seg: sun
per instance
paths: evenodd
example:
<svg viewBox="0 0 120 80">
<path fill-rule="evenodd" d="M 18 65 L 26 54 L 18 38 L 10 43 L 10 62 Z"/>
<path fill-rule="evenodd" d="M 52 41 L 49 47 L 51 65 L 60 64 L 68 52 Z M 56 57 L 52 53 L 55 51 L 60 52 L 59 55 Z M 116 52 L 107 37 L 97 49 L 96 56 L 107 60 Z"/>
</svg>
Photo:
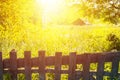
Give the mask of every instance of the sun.
<svg viewBox="0 0 120 80">
<path fill-rule="evenodd" d="M 60 5 L 62 2 L 62 0 L 36 0 L 37 3 L 41 5 L 44 9 L 55 9 L 56 7 L 56 9 L 61 6 Z"/>
<path fill-rule="evenodd" d="M 42 14 L 44 15 L 45 14 L 46 15 L 47 13 L 48 16 L 60 13 L 61 12 L 63 8 L 62 7 L 64 3 L 64 0 L 36 0 L 38 6 L 39 5 L 41 8 L 42 6 Z"/>
<path fill-rule="evenodd" d="M 58 17 L 61 13 L 63 11 L 64 7 L 65 0 L 36 0 L 37 4 L 36 6 L 39 8 L 35 8 L 37 9 L 37 12 L 39 12 L 41 8 L 40 7 L 42 7 L 42 13 L 41 11 L 42 17 L 42 19 L 43 23 L 47 23 L 52 21 L 53 19 L 55 22 L 54 18 Z"/>
<path fill-rule="evenodd" d="M 57 4 L 58 0 L 41 0 L 41 4 L 45 7 L 56 7 L 58 3 Z"/>
</svg>

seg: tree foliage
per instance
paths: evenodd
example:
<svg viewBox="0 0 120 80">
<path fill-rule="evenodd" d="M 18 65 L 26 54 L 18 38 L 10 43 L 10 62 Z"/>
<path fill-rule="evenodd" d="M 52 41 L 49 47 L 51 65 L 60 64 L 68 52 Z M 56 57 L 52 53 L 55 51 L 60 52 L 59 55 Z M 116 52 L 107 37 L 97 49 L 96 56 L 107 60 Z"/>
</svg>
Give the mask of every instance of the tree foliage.
<svg viewBox="0 0 120 80">
<path fill-rule="evenodd" d="M 92 17 L 91 16 L 95 18 L 104 18 L 105 21 L 108 21 L 115 24 L 119 23 L 120 15 L 120 1 L 118 0 L 84 0 L 86 1 L 82 0 L 81 1 L 80 6 L 80 10 L 84 10 L 83 11 L 84 16 Z"/>
<path fill-rule="evenodd" d="M 7 49 L 9 46 L 9 49 L 16 48 L 21 46 L 22 49 L 22 45 L 25 44 L 29 43 L 30 41 L 29 39 L 30 35 L 28 35 L 30 32 L 35 30 L 37 25 L 38 26 L 41 27 L 41 14 L 39 14 L 41 11 L 41 9 L 37 10 L 35 9 L 38 9 L 34 0 L 0 0 L 0 37 L 1 35 L 0 40 L 0 52 L 1 50 L 4 51 L 6 47 Z"/>
<path fill-rule="evenodd" d="M 29 1 L 25 0 L 15 0 L 17 1 L 11 0 L 6 1 L 8 0 L 4 1 L 1 1 L 0 4 L 0 24 L 5 27 L 7 26 L 11 27 L 15 25 L 20 26 L 21 26 L 22 28 L 23 24 L 30 23 L 31 20 L 36 20 L 34 18 L 40 17 L 38 14 L 37 17 L 35 16 L 37 13 L 35 9 L 36 9 L 36 6 L 34 5 L 36 5 L 34 0 Z"/>
</svg>

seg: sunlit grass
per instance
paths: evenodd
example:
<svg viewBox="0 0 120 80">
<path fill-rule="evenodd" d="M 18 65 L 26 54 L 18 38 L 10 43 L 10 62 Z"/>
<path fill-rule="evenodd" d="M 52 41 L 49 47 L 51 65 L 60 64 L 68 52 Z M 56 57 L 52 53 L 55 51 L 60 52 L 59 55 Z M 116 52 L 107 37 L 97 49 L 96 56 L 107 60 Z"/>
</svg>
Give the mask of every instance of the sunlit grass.
<svg viewBox="0 0 120 80">
<path fill-rule="evenodd" d="M 7 54 L 8 56 L 8 52 L 13 49 L 13 48 L 17 50 L 18 54 L 18 57 L 23 57 L 23 51 L 27 50 L 32 51 L 32 56 L 36 56 L 39 49 L 40 50 L 44 50 L 46 51 L 46 55 L 55 55 L 55 52 L 63 52 L 63 55 L 67 55 L 71 52 L 77 52 L 77 54 L 79 54 L 87 52 L 93 53 L 94 52 L 103 52 L 107 51 L 108 47 L 110 47 L 110 43 L 107 39 L 108 35 L 111 33 L 115 34 L 118 37 L 120 37 L 120 28 L 118 27 L 110 26 L 102 25 L 104 26 L 96 25 L 81 26 L 69 25 L 51 25 L 53 26 L 48 26 L 41 28 L 43 29 L 36 27 L 35 29 L 34 27 L 27 30 L 26 29 L 24 34 L 23 32 L 15 36 L 20 36 L 20 34 L 24 35 L 21 40 L 19 37 L 18 37 L 15 44 L 15 42 L 11 42 L 13 43 L 9 42 L 11 41 L 5 40 L 3 45 L 2 43 L 2 50 L 4 54 L 4 56 L 5 58 Z M 21 41 L 18 41 L 19 40 Z"/>
<path fill-rule="evenodd" d="M 77 52 L 77 54 L 89 53 L 102 52 L 106 52 L 109 47 L 110 47 L 110 43 L 107 39 L 108 35 L 112 33 L 113 34 L 115 34 L 120 40 L 120 27 L 118 27 L 111 25 L 88 25 L 84 26 L 66 25 L 53 25 L 51 26 L 45 26 L 41 28 L 37 26 L 38 27 L 31 26 L 22 32 L 21 31 L 18 35 L 17 33 L 16 36 L 14 39 L 8 38 L 4 40 L 3 39 L 2 46 L 3 58 L 9 58 L 9 54 L 8 54 L 13 48 L 16 49 L 18 58 L 22 57 L 23 59 L 24 55 L 23 54 L 25 50 L 28 50 L 32 52 L 32 57 L 34 57 L 38 56 L 38 50 L 45 50 L 46 52 L 46 56 L 54 56 L 56 51 L 57 53 L 58 51 L 64 53 L 61 55 L 69 55 L 70 52 Z M 97 66 L 97 64 L 91 64 L 90 67 L 91 65 L 90 69 L 95 71 Z M 111 68 L 112 67 L 108 65 L 110 64 L 106 64 L 105 66 L 105 70 L 109 71 Z M 63 79 L 67 79 L 68 75 L 64 74 L 63 74 L 61 78 Z M 32 75 L 33 79 L 35 79 L 39 76 L 36 74 L 34 74 Z M 54 76 L 50 74 L 46 74 L 48 75 L 47 78 L 53 78 Z M 19 75 L 20 80 L 21 79 L 24 79 L 24 77 L 23 75 Z M 11 42 L 14 41 L 16 42 Z M 6 34 L 7 36 L 7 33 Z"/>
</svg>

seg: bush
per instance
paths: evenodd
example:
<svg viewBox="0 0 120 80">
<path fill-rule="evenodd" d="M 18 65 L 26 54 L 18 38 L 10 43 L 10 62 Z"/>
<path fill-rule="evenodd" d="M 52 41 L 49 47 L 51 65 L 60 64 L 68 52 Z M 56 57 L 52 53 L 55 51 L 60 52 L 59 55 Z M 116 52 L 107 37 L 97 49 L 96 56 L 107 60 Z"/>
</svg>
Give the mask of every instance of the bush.
<svg viewBox="0 0 120 80">
<path fill-rule="evenodd" d="M 115 35 L 117 34 L 110 33 L 107 38 L 107 39 L 110 43 L 109 46 L 108 51 L 120 51 L 120 39 Z"/>
</svg>

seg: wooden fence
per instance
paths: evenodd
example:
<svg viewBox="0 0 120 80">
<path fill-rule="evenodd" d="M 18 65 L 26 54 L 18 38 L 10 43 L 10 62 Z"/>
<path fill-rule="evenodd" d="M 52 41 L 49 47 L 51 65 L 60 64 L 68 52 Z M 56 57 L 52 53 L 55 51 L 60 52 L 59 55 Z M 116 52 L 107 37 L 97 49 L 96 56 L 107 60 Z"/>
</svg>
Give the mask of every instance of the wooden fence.
<svg viewBox="0 0 120 80">
<path fill-rule="evenodd" d="M 55 56 L 50 56 L 46 57 L 45 55 L 45 51 L 39 51 L 39 56 L 35 58 L 31 58 L 31 52 L 29 51 L 25 51 L 24 54 L 24 58 L 17 58 L 16 52 L 10 52 L 10 58 L 8 59 L 2 59 L 2 54 L 0 51 L 0 80 L 3 80 L 3 75 L 6 73 L 10 73 L 11 75 L 11 80 L 17 80 L 17 74 L 21 73 L 25 74 L 25 80 L 32 80 L 31 75 L 33 73 L 39 73 L 39 78 L 36 80 L 46 80 L 46 73 L 54 73 L 54 79 L 56 80 L 60 80 L 61 78 L 61 74 L 68 74 L 68 80 L 80 80 L 81 77 L 82 79 L 83 80 L 103 80 L 103 76 L 110 76 L 110 79 L 113 80 L 116 78 L 119 80 L 119 75 L 120 77 L 119 70 L 120 52 L 101 53 L 93 54 L 86 54 L 76 55 L 76 53 L 74 52 L 70 53 L 70 55 L 68 56 L 62 56 L 62 53 L 60 52 L 56 52 Z M 104 64 L 107 62 L 111 62 L 112 64 L 111 71 L 109 72 L 105 71 L 104 68 Z M 90 64 L 92 63 L 96 63 L 97 65 L 97 69 L 95 71 L 91 71 L 90 68 Z M 77 64 L 81 64 L 83 68 L 81 72 L 81 70 L 77 70 L 76 67 Z M 68 65 L 69 67 L 69 69 L 67 70 L 62 70 L 61 67 L 63 65 Z M 46 66 L 53 66 L 56 68 L 52 69 L 46 69 Z M 36 67 L 38 68 L 33 68 Z M 95 76 L 94 78 L 92 77 Z"/>
</svg>

